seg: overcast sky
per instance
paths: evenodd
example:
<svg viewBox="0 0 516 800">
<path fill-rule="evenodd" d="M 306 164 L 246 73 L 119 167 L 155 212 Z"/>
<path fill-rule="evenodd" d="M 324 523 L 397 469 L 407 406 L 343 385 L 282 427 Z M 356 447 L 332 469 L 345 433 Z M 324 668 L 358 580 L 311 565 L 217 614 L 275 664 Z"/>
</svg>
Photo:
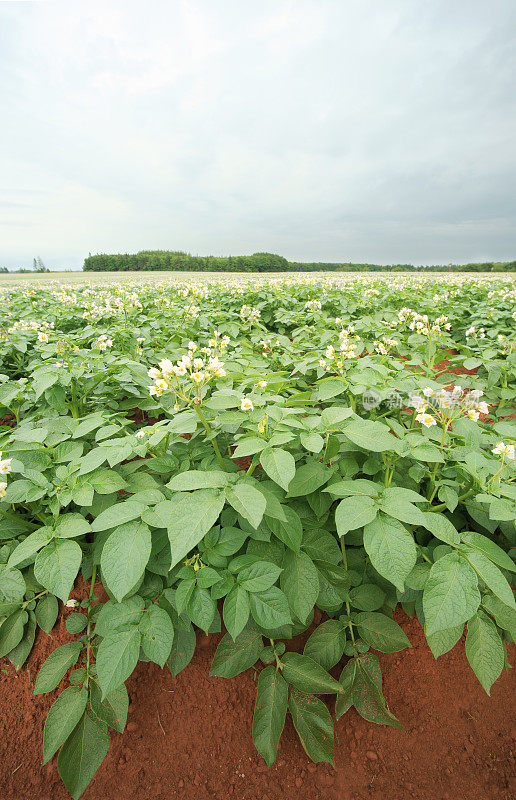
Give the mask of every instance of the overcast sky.
<svg viewBox="0 0 516 800">
<path fill-rule="evenodd" d="M 141 249 L 182 249 L 201 254 L 239 254 L 268 249 L 292 260 L 439 263 L 516 259 L 516 0 L 168 0 L 2 0 L 0 8 L 0 266 L 27 266 L 37 254 L 52 268 L 80 267 L 88 252 L 132 252 Z"/>
</svg>

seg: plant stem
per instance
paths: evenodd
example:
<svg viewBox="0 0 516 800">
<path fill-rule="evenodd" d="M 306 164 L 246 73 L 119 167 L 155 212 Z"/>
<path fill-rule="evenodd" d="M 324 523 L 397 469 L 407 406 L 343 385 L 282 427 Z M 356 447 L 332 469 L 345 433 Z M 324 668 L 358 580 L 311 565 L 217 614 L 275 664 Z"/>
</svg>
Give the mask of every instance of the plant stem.
<svg viewBox="0 0 516 800">
<path fill-rule="evenodd" d="M 209 424 L 203 414 L 199 406 L 194 405 L 193 407 L 197 414 L 206 432 L 210 438 L 215 454 L 220 465 L 222 470 L 225 472 L 227 471 L 216 439 Z"/>
<path fill-rule="evenodd" d="M 94 564 L 92 568 L 92 572 L 89 596 L 88 601 L 89 599 L 87 617 L 88 617 L 86 634 L 87 638 L 86 674 L 86 678 L 85 685 L 87 689 L 89 687 L 90 675 L 91 645 L 91 609 L 96 577 L 96 565 Z"/>
</svg>

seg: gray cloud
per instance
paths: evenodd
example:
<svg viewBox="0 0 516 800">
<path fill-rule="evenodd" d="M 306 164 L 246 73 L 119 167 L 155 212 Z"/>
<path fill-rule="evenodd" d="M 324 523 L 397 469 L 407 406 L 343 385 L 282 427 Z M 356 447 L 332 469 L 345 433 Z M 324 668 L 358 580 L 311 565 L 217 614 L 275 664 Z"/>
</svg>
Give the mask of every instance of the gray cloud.
<svg viewBox="0 0 516 800">
<path fill-rule="evenodd" d="M 516 4 L 511 0 L 437 0 L 424 4 L 404 0 L 266 0 L 262 3 L 150 0 L 44 1 L 0 3 L 0 104 L 4 111 L 0 134 L 0 265 L 27 265 L 38 252 L 52 267 L 79 267 L 88 251 L 129 251 L 145 248 L 181 248 L 197 253 L 241 253 L 265 248 L 295 260 L 319 260 L 429 263 L 516 258 L 516 106 Z"/>
</svg>

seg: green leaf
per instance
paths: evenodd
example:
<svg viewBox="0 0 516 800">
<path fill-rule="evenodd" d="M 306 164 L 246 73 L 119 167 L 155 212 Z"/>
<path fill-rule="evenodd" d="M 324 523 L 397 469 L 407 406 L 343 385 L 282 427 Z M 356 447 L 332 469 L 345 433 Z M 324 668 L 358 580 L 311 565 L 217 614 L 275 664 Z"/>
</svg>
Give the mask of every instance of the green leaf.
<svg viewBox="0 0 516 800">
<path fill-rule="evenodd" d="M 103 511 L 96 517 L 91 526 L 92 531 L 97 532 L 120 526 L 126 523 L 141 517 L 146 508 L 143 504 L 131 500 L 127 500 L 111 506 Z"/>
<path fill-rule="evenodd" d="M 228 633 L 222 638 L 215 653 L 210 672 L 212 676 L 229 678 L 234 677 L 255 664 L 258 660 L 263 649 L 263 642 L 262 635 L 249 624 L 234 640 Z"/>
<path fill-rule="evenodd" d="M 461 534 L 461 538 L 464 543 L 478 550 L 501 568 L 512 572 L 516 572 L 516 564 L 510 556 L 490 539 L 477 532 L 466 532 Z"/>
<path fill-rule="evenodd" d="M 231 487 L 226 488 L 226 498 L 233 508 L 251 524 L 254 528 L 258 528 L 262 520 L 266 505 L 266 500 L 263 494 L 257 488 L 245 483 L 238 483 Z"/>
<path fill-rule="evenodd" d="M 253 717 L 252 730 L 253 741 L 257 750 L 270 768 L 276 759 L 279 741 L 285 722 L 288 703 L 288 685 L 275 666 L 269 666 L 261 671 L 258 679 L 257 694 Z"/>
<path fill-rule="evenodd" d="M 311 558 L 304 552 L 295 553 L 289 550 L 285 553 L 284 568 L 280 581 L 281 588 L 287 598 L 290 607 L 302 623 L 306 621 L 316 602 L 319 592 L 319 580 L 317 570 Z"/>
<path fill-rule="evenodd" d="M 245 626 L 248 620 L 250 612 L 249 596 L 248 593 L 242 586 L 236 585 L 231 590 L 225 598 L 223 608 L 223 618 L 225 626 L 228 632 L 234 640 L 238 636 Z"/>
<path fill-rule="evenodd" d="M 294 686 L 301 691 L 306 693 L 313 694 L 331 693 L 340 692 L 342 687 L 318 662 L 306 655 L 294 652 L 286 652 L 281 660 L 281 668 L 283 676 L 287 682 Z"/>
<path fill-rule="evenodd" d="M 385 601 L 386 595 L 382 589 L 375 584 L 369 583 L 364 583 L 350 590 L 349 595 L 351 605 L 356 608 L 362 611 L 375 611 L 381 608 Z"/>
<path fill-rule="evenodd" d="M 128 484 L 119 473 L 111 469 L 106 468 L 93 472 L 89 478 L 88 481 L 96 492 L 101 495 L 113 493 L 127 488 Z"/>
<path fill-rule="evenodd" d="M 199 490 L 171 504 L 174 510 L 167 521 L 167 527 L 172 557 L 171 564 L 172 568 L 183 559 L 201 540 L 216 523 L 225 503 L 224 492 L 208 489 L 206 490 Z"/>
<path fill-rule="evenodd" d="M 505 577 L 498 567 L 494 564 L 481 552 L 472 548 L 468 548 L 466 555 L 467 560 L 484 582 L 499 599 L 508 606 L 516 611 L 516 603 L 514 597 L 513 591 Z"/>
<path fill-rule="evenodd" d="M 190 662 L 195 651 L 196 643 L 196 636 L 193 627 L 190 623 L 185 623 L 181 622 L 175 629 L 174 637 L 169 658 L 167 660 L 167 666 L 171 673 L 173 678 L 186 667 Z"/>
<path fill-rule="evenodd" d="M 295 510 L 285 505 L 283 509 L 286 521 L 268 517 L 266 518 L 267 524 L 274 535 L 288 547 L 295 552 L 299 552 L 301 545 L 303 534 L 303 529 L 300 517 Z"/>
<path fill-rule="evenodd" d="M 455 527 L 445 515 L 432 512 L 426 512 L 423 514 L 424 520 L 421 524 L 430 531 L 431 531 L 436 538 L 454 547 L 460 545 L 460 537 Z"/>
<path fill-rule="evenodd" d="M 98 649 L 96 662 L 98 679 L 103 698 L 119 687 L 133 672 L 138 661 L 140 651 L 141 635 L 136 627 L 104 638 L 101 642 Z"/>
<path fill-rule="evenodd" d="M 464 624 L 461 624 L 457 626 L 431 634 L 425 633 L 427 642 L 432 653 L 435 659 L 448 652 L 455 646 L 463 634 Z"/>
<path fill-rule="evenodd" d="M 334 730 L 333 723 L 330 713 L 324 703 L 316 697 L 291 689 L 289 693 L 289 710 L 292 716 L 293 723 L 305 751 L 311 760 L 315 762 L 323 761 L 334 765 Z"/>
<path fill-rule="evenodd" d="M 294 477 L 296 470 L 294 458 L 290 453 L 280 448 L 272 448 L 268 447 L 260 453 L 260 464 L 269 477 L 286 491 L 288 491 L 290 483 Z"/>
<path fill-rule="evenodd" d="M 343 623 L 336 619 L 329 619 L 317 627 L 306 642 L 303 653 L 318 663 L 328 671 L 339 662 L 343 655 L 346 641 L 346 629 Z"/>
<path fill-rule="evenodd" d="M 141 645 L 144 655 L 162 668 L 163 668 L 170 654 L 171 649 L 174 636 L 174 628 L 170 617 L 165 610 L 161 608 L 156 604 L 152 604 L 144 613 L 139 624 L 139 628 L 141 635 Z"/>
<path fill-rule="evenodd" d="M 35 614 L 37 623 L 41 629 L 48 633 L 51 631 L 54 626 L 57 619 L 59 609 L 57 600 L 54 595 L 48 594 L 40 598 L 36 607 Z"/>
<path fill-rule="evenodd" d="M 514 641 L 516 641 L 516 612 L 504 604 L 496 597 L 492 595 L 485 595 L 482 600 L 482 605 L 489 614 L 493 616 L 498 626 L 504 630 L 508 631 Z"/>
<path fill-rule="evenodd" d="M 25 662 L 30 654 L 35 641 L 36 627 L 36 621 L 34 612 L 30 612 L 28 621 L 25 626 L 22 638 L 18 644 L 7 654 L 7 657 L 14 667 L 18 671 Z"/>
<path fill-rule="evenodd" d="M 50 708 L 44 727 L 43 738 L 43 764 L 46 764 L 73 731 L 85 711 L 88 697 L 88 692 L 85 687 L 71 686 L 64 690 Z"/>
<path fill-rule="evenodd" d="M 282 571 L 281 568 L 269 561 L 257 561 L 238 572 L 237 579 L 239 586 L 249 592 L 262 592 L 270 588 L 276 581 Z"/>
<path fill-rule="evenodd" d="M 82 561 L 82 552 L 80 547 L 75 541 L 58 539 L 52 541 L 39 552 L 34 565 L 34 574 L 38 582 L 64 602 L 66 602 L 68 598 Z"/>
<path fill-rule="evenodd" d="M 286 624 L 292 622 L 287 599 L 285 595 L 279 588 L 273 586 L 263 592 L 250 594 L 249 598 L 250 602 L 251 613 L 256 623 L 262 628 L 266 630 L 272 630 Z"/>
<path fill-rule="evenodd" d="M 503 643 L 495 624 L 485 614 L 480 611 L 471 618 L 468 622 L 465 648 L 467 657 L 470 664 L 487 694 L 490 695 L 491 686 L 499 677 L 504 666 L 505 654 Z"/>
<path fill-rule="evenodd" d="M 332 471 L 318 461 L 311 461 L 297 468 L 294 477 L 289 484 L 288 497 L 296 497 L 305 496 L 314 492 L 327 482 L 332 475 Z"/>
<path fill-rule="evenodd" d="M 166 486 L 173 491 L 188 491 L 201 489 L 220 488 L 227 486 L 227 475 L 223 472 L 219 470 L 189 470 L 175 476 Z"/>
<path fill-rule="evenodd" d="M 14 549 L 7 563 L 7 567 L 11 569 L 34 555 L 43 547 L 50 542 L 51 532 L 49 528 L 44 528 L 41 530 L 35 531 L 28 536 Z"/>
<path fill-rule="evenodd" d="M 135 585 L 143 574 L 150 557 L 152 544 L 150 529 L 145 523 L 135 521 L 126 523 L 116 528 L 108 537 L 102 550 L 101 559 L 102 574 L 108 588 L 120 603 L 124 597 Z"/>
<path fill-rule="evenodd" d="M 87 624 L 87 618 L 85 614 L 79 613 L 73 613 L 67 617 L 65 625 L 68 632 L 73 635 L 77 634 L 81 632 L 86 628 Z"/>
<path fill-rule="evenodd" d="M 29 618 L 26 610 L 18 609 L 0 624 L 0 658 L 5 656 L 17 646 L 22 639 L 24 632 L 24 627 Z"/>
<path fill-rule="evenodd" d="M 337 533 L 341 537 L 350 531 L 363 527 L 374 520 L 377 514 L 378 506 L 371 497 L 360 495 L 343 498 L 338 505 L 335 514 L 335 520 L 337 528 Z"/>
<path fill-rule="evenodd" d="M 102 701 L 101 689 L 95 681 L 91 681 L 90 686 L 90 702 L 92 710 L 97 716 L 111 727 L 121 733 L 124 731 L 128 714 L 129 702 L 128 692 L 124 684 L 112 692 Z"/>
<path fill-rule="evenodd" d="M 81 642 L 70 642 L 59 647 L 51 653 L 40 668 L 35 684 L 34 693 L 36 695 L 53 691 L 58 685 L 68 670 L 70 668 L 76 664 L 82 649 Z"/>
<path fill-rule="evenodd" d="M 90 783 L 105 757 L 108 751 L 110 742 L 109 736 L 105 730 L 105 725 L 90 712 L 86 711 L 78 724 L 61 749 L 57 763 L 59 773 L 67 789 L 74 800 L 78 799 Z"/>
<path fill-rule="evenodd" d="M 360 612 L 354 619 L 356 626 L 357 624 L 360 637 L 368 644 L 375 649 L 388 653 L 396 652 L 407 647 L 411 647 L 410 642 L 402 629 L 394 620 L 384 614 L 375 612 Z"/>
<path fill-rule="evenodd" d="M 188 601 L 186 611 L 187 615 L 193 623 L 202 629 L 207 635 L 214 619 L 217 609 L 216 604 L 208 590 L 195 587 Z"/>
<path fill-rule="evenodd" d="M 366 450 L 374 452 L 381 452 L 389 450 L 396 450 L 398 446 L 398 440 L 391 434 L 386 426 L 379 422 L 367 420 L 354 420 L 343 429 L 343 434 L 355 444 Z"/>
<path fill-rule="evenodd" d="M 91 527 L 89 523 L 79 513 L 71 513 L 69 514 L 60 515 L 57 522 L 54 533 L 59 539 L 74 538 L 84 535 L 90 531 Z"/>
<path fill-rule="evenodd" d="M 377 657 L 373 654 L 367 653 L 355 659 L 356 665 L 352 692 L 354 705 L 359 714 L 366 720 L 402 729 L 402 725 L 388 709 L 382 691 L 382 679 L 380 665 Z"/>
<path fill-rule="evenodd" d="M 458 553 L 454 552 L 445 555 L 433 564 L 423 592 L 423 609 L 425 620 L 425 633 L 431 634 L 463 624 L 476 613 L 480 602 L 480 594 L 478 588 L 478 578 L 472 567 Z"/>
<path fill-rule="evenodd" d="M 405 580 L 415 565 L 417 558 L 417 551 L 413 536 L 399 521 L 380 513 L 375 520 L 365 525 L 364 532 L 364 547 L 376 571 L 396 586 L 400 592 L 404 592 L 405 586 Z"/>
<path fill-rule="evenodd" d="M 121 603 L 110 601 L 103 604 L 96 618 L 95 630 L 95 634 L 105 637 L 137 627 L 144 611 L 144 601 L 140 596 L 135 595 L 128 598 Z"/>
</svg>

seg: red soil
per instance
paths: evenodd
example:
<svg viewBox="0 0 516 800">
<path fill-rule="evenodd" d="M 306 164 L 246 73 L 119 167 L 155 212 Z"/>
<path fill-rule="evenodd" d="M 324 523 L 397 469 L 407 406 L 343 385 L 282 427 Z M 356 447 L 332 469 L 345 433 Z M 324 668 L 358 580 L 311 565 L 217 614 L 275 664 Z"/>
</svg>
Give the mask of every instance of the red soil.
<svg viewBox="0 0 516 800">
<path fill-rule="evenodd" d="M 112 746 L 95 779 L 83 795 L 84 800 L 171 800 L 176 797 L 185 800 L 285 800 L 294 796 L 299 800 L 509 800 L 515 796 L 514 744 L 515 714 L 511 714 L 511 693 L 516 683 L 515 671 L 503 674 L 488 698 L 468 668 L 462 643 L 436 662 L 427 647 L 419 624 L 401 614 L 400 620 L 413 645 L 413 649 L 381 657 L 385 691 L 390 707 L 404 725 L 406 733 L 366 722 L 352 710 L 337 722 L 336 770 L 325 764 L 312 764 L 303 751 L 289 720 L 282 739 L 276 764 L 269 771 L 252 746 L 251 723 L 256 684 L 253 669 L 231 680 L 208 677 L 211 660 L 220 635 L 207 637 L 198 631 L 198 648 L 191 664 L 176 679 L 152 664 L 140 663 L 128 686 L 131 701 L 126 734 L 111 733 Z M 40 632 L 32 656 L 18 674 L 8 663 L 0 674 L 0 796 L 5 800 L 65 800 L 69 797 L 58 776 L 55 759 L 41 768 L 42 721 L 55 695 L 32 697 L 35 677 L 42 662 L 55 646 L 73 638 L 66 631 L 62 614 L 51 638 Z M 84 584 L 73 593 L 79 598 L 87 595 Z M 300 649 L 303 640 L 294 643 Z"/>
</svg>

